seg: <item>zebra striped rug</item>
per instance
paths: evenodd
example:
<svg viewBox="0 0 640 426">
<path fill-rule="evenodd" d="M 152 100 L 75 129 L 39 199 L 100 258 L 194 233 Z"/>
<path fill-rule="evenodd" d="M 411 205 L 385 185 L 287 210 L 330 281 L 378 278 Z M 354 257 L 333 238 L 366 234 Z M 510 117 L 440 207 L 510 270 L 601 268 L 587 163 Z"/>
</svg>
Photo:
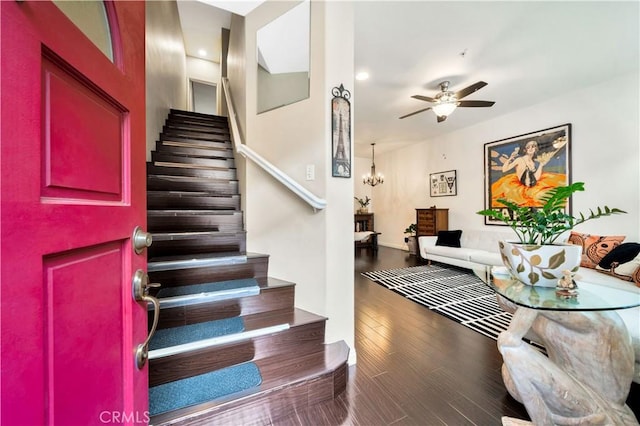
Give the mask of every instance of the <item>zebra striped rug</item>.
<svg viewBox="0 0 640 426">
<path fill-rule="evenodd" d="M 496 340 L 499 334 L 508 327 L 512 314 L 502 310 L 497 302 L 495 293 L 469 270 L 436 264 L 397 269 L 367 272 L 361 274 L 367 278 L 403 296 L 486 336 Z"/>
</svg>

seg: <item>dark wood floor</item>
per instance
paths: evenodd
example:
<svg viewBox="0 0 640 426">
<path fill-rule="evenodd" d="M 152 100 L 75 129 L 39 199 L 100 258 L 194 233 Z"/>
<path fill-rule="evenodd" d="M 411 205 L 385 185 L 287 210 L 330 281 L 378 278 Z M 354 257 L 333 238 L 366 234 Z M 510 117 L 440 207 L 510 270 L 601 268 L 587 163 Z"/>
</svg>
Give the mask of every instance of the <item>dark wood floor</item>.
<svg viewBox="0 0 640 426">
<path fill-rule="evenodd" d="M 357 364 L 349 368 L 348 390 L 333 402 L 319 406 L 278 421 L 276 425 L 360 425 L 367 426 L 390 425 L 500 425 L 502 416 L 529 419 L 524 407 L 509 396 L 504 387 L 500 372 L 502 361 L 494 340 L 473 331 L 402 297 L 362 277 L 360 272 L 418 265 L 418 259 L 401 250 L 381 247 L 376 255 L 366 248 L 355 254 L 355 343 L 357 354 Z M 630 397 L 636 416 L 640 417 L 640 389 L 634 385 Z M 267 420 L 263 424 L 274 424 Z"/>
</svg>

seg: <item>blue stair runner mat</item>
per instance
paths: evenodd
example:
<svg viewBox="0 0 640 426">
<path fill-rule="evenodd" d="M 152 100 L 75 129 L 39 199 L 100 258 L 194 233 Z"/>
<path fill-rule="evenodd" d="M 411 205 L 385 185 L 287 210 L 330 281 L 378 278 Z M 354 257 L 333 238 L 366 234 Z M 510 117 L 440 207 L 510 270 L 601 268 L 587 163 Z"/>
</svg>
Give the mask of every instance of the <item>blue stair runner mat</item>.
<svg viewBox="0 0 640 426">
<path fill-rule="evenodd" d="M 259 370 L 255 363 L 249 362 L 196 376 L 156 386 L 149 389 L 149 408 L 151 416 L 212 400 L 227 395 L 261 385 L 262 379 Z"/>
<path fill-rule="evenodd" d="M 254 278 L 242 279 L 200 284 L 167 288 L 159 290 L 157 297 L 160 298 L 180 296 L 205 292 L 211 292 L 259 286 L 258 282 Z"/>
<path fill-rule="evenodd" d="M 154 350 L 178 345 L 211 338 L 242 332 L 244 329 L 244 320 L 240 317 L 234 317 L 225 319 L 205 322 L 178 327 L 161 329 L 157 330 L 149 344 L 149 350 Z"/>
</svg>

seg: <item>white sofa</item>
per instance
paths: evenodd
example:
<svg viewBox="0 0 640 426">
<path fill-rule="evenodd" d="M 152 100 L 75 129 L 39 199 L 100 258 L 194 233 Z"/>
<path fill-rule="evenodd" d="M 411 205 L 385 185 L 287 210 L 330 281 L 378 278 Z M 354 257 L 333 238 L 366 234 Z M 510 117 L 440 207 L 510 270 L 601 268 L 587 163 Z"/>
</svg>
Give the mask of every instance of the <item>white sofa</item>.
<svg viewBox="0 0 640 426">
<path fill-rule="evenodd" d="M 515 232 L 495 231 L 463 230 L 460 240 L 461 247 L 459 248 L 436 245 L 437 236 L 420 236 L 418 240 L 420 256 L 425 259 L 449 264 L 465 268 L 472 269 L 486 265 L 499 266 L 503 265 L 498 249 L 498 240 L 505 240 L 512 241 L 516 239 Z"/>
<path fill-rule="evenodd" d="M 418 238 L 419 252 L 421 257 L 430 261 L 435 261 L 470 269 L 481 269 L 487 266 L 503 266 L 498 247 L 498 241 L 502 240 L 515 241 L 515 233 L 511 232 L 497 231 L 463 230 L 460 240 L 460 248 L 436 245 L 437 236 L 422 236 Z M 629 332 L 635 352 L 635 365 L 634 382 L 640 383 L 640 307 L 628 309 L 622 309 L 616 311 L 624 322 Z M 577 274 L 579 279 L 583 281 L 623 289 L 633 288 L 634 284 L 589 268 L 581 267 Z"/>
</svg>

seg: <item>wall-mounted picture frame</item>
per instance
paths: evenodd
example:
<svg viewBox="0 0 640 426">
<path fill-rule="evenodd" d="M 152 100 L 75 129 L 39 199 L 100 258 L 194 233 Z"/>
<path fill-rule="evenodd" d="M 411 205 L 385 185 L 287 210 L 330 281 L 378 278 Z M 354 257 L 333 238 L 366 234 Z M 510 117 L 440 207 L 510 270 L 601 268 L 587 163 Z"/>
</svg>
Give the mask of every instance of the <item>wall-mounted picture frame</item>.
<svg viewBox="0 0 640 426">
<path fill-rule="evenodd" d="M 349 101 L 351 94 L 341 85 L 332 89 L 333 97 L 331 103 L 332 127 L 332 177 L 351 178 L 351 128 L 350 105 Z"/>
<path fill-rule="evenodd" d="M 516 202 L 518 205 L 535 208 L 542 205 L 540 200 L 550 189 L 571 184 L 570 150 L 571 146 L 571 123 L 561 125 L 484 144 L 485 209 L 500 209 L 504 207 L 497 200 L 502 198 Z M 485 225 L 506 225 L 485 215 Z M 571 207 L 569 202 L 565 210 L 571 213 Z"/>
<path fill-rule="evenodd" d="M 435 173 L 431 173 L 429 177 L 430 197 L 448 196 L 457 196 L 457 177 L 456 170 L 451 170 Z"/>
</svg>

